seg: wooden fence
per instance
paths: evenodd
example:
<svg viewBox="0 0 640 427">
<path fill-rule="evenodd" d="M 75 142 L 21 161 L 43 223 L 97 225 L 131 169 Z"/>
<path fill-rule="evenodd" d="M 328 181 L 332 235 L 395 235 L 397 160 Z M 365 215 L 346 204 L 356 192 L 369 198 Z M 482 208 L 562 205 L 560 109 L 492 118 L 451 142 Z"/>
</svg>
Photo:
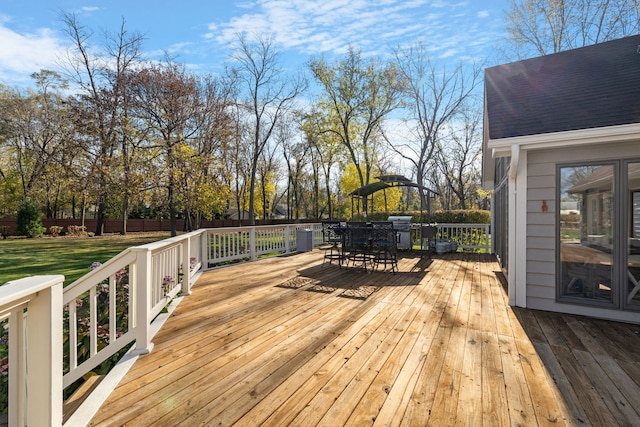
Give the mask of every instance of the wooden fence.
<svg viewBox="0 0 640 427">
<path fill-rule="evenodd" d="M 127 219 L 127 232 L 143 232 L 170 231 L 170 220 L 166 219 Z M 220 220 L 202 220 L 198 228 L 216 228 L 246 226 L 250 225 L 248 220 L 218 219 Z M 63 227 L 62 232 L 65 233 L 68 226 L 82 226 L 81 219 L 43 219 L 43 224 L 48 234 L 51 226 L 58 226 Z M 0 235 L 5 236 L 11 236 L 16 234 L 17 230 L 16 218 L 0 218 Z M 109 219 L 104 221 L 103 233 L 121 233 L 123 228 L 122 219 Z M 278 225 L 291 223 L 291 220 L 274 220 L 256 220 L 256 225 Z M 97 224 L 97 219 L 85 219 L 84 224 L 87 232 L 95 232 Z M 177 232 L 186 231 L 185 220 L 180 219 L 176 221 Z M 318 222 L 317 220 L 299 220 L 298 223 L 311 223 Z"/>
</svg>

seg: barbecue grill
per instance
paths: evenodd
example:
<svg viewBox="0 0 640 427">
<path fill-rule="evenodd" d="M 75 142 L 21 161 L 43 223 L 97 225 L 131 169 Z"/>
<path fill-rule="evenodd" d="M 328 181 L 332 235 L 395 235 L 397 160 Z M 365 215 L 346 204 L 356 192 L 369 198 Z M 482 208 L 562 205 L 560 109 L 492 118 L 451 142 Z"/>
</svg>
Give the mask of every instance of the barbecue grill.
<svg viewBox="0 0 640 427">
<path fill-rule="evenodd" d="M 398 241 L 397 246 L 399 250 L 407 250 L 412 247 L 411 238 L 411 224 L 412 216 L 389 216 L 387 220 L 388 221 L 393 223 L 393 227 L 396 231 L 398 236 Z"/>
</svg>

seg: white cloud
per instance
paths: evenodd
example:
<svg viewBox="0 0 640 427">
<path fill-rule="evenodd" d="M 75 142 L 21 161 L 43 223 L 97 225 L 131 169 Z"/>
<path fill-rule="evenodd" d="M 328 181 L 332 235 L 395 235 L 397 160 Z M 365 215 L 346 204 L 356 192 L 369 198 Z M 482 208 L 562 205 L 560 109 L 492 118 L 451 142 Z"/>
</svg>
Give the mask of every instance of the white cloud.
<svg viewBox="0 0 640 427">
<path fill-rule="evenodd" d="M 478 11 L 477 16 L 479 18 L 486 18 L 490 16 L 490 12 L 486 10 L 481 10 L 483 11 Z"/>
<path fill-rule="evenodd" d="M 22 79 L 34 72 L 38 72 L 42 69 L 56 69 L 58 56 L 61 49 L 61 43 L 53 34 L 50 30 L 45 28 L 39 29 L 36 33 L 20 34 L 1 24 L 0 25 L 0 39 L 2 42 L 0 45 L 0 78 L 4 80 L 10 79 L 14 81 L 17 76 Z"/>
<path fill-rule="evenodd" d="M 484 30 L 473 22 L 485 16 L 486 11 L 478 11 L 467 2 L 446 2 L 438 0 L 353 0 L 349 3 L 342 0 L 328 0 L 320 2 L 316 0 L 257 0 L 251 4 L 251 12 L 236 16 L 225 22 L 217 22 L 209 26 L 210 31 L 204 36 L 210 38 L 216 33 L 215 40 L 227 47 L 234 42 L 237 33 L 254 34 L 269 34 L 284 50 L 293 49 L 305 55 L 328 54 L 343 54 L 350 45 L 361 49 L 365 55 L 374 54 L 421 40 L 428 44 L 438 57 L 449 58 L 459 54 L 471 55 L 476 52 L 466 52 L 460 46 L 475 47 L 472 41 L 485 38 L 478 34 Z M 456 35 L 456 41 L 451 40 L 452 34 Z"/>
</svg>

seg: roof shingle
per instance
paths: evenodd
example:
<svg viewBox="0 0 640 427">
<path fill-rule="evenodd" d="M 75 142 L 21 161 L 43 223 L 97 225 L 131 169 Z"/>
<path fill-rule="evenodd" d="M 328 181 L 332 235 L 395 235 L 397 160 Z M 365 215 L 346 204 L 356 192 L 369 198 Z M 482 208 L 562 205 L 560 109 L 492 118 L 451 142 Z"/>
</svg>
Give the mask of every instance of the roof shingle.
<svg viewBox="0 0 640 427">
<path fill-rule="evenodd" d="M 637 35 L 581 48 L 485 69 L 485 99 L 490 138 L 495 139 L 636 123 L 640 123 L 640 35 Z"/>
</svg>

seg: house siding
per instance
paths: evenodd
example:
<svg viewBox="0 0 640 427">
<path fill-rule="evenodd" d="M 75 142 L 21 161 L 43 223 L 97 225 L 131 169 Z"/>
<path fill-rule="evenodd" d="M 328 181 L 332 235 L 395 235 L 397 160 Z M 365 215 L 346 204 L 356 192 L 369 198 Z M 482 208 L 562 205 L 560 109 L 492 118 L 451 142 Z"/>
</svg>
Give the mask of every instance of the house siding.
<svg viewBox="0 0 640 427">
<path fill-rule="evenodd" d="M 557 214 L 556 197 L 556 170 L 558 164 L 571 164 L 590 161 L 603 161 L 627 158 L 637 158 L 640 154 L 640 140 L 632 142 L 604 144 L 581 149 L 573 148 L 537 150 L 529 150 L 527 158 L 527 222 L 526 301 L 529 308 L 586 315 L 614 320 L 640 323 L 640 315 L 636 312 L 609 309 L 582 305 L 562 303 L 556 301 L 556 253 L 556 218 Z M 548 210 L 543 212 L 543 200 Z"/>
</svg>

